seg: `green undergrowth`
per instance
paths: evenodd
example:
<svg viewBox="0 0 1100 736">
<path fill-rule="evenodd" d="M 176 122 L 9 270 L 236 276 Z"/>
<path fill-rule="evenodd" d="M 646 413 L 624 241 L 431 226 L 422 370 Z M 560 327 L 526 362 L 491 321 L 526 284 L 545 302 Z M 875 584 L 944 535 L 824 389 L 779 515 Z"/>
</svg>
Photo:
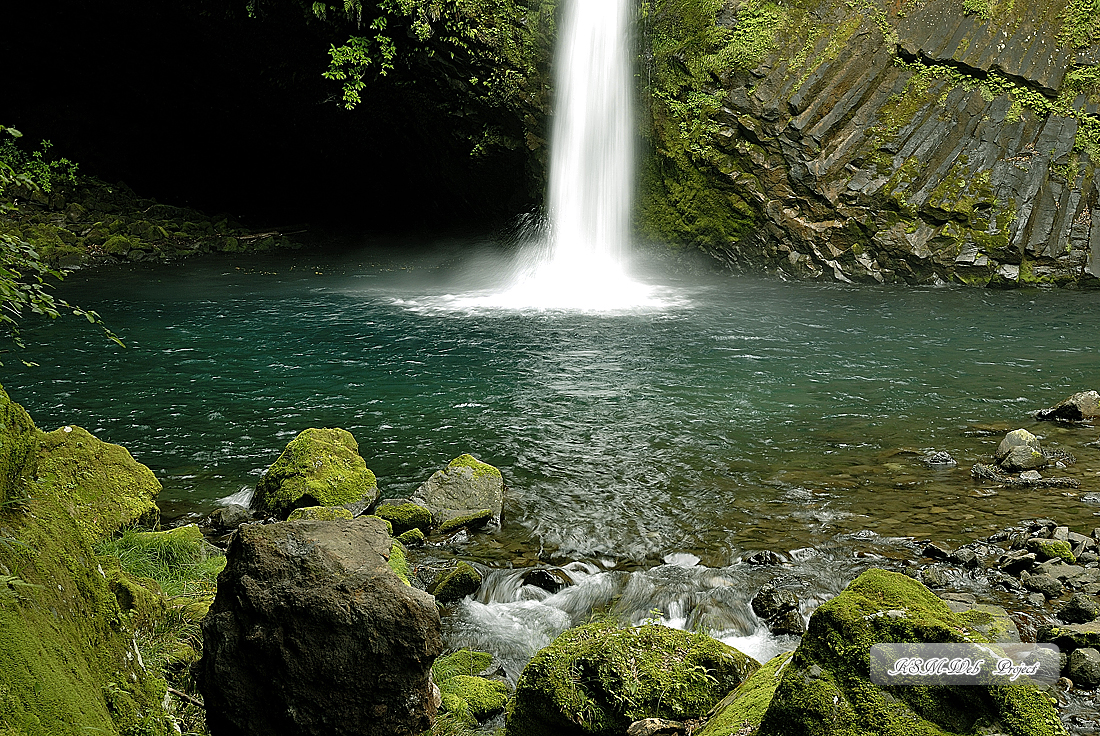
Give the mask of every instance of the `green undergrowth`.
<svg viewBox="0 0 1100 736">
<path fill-rule="evenodd" d="M 1060 39 L 1074 48 L 1080 48 L 1100 40 L 1100 0 L 1067 0 L 1062 16 L 1063 24 L 1060 35 Z"/>
<path fill-rule="evenodd" d="M 118 599 L 130 617 L 134 628 L 136 644 L 147 669 L 156 673 L 175 689 L 185 694 L 189 698 L 174 696 L 169 699 L 170 712 L 185 733 L 205 733 L 202 710 L 189 699 L 198 700 L 197 687 L 190 674 L 190 667 L 200 656 L 202 644 L 200 621 L 209 609 L 216 591 L 217 575 L 225 568 L 226 558 L 217 549 L 205 541 L 197 526 L 191 525 L 162 532 L 127 530 L 117 537 L 103 541 L 97 545 L 96 552 L 110 571 L 108 577 Z"/>
<path fill-rule="evenodd" d="M 226 565 L 226 557 L 205 541 L 197 526 L 191 525 L 163 532 L 127 530 L 118 537 L 101 542 L 96 548 L 97 554 L 117 560 L 121 569 L 131 576 L 154 579 L 168 599 L 206 597 L 216 592 L 216 577 Z"/>
<path fill-rule="evenodd" d="M 650 109 L 651 126 L 646 133 L 651 153 L 642 166 L 639 228 L 650 237 L 706 248 L 737 240 L 756 225 L 758 214 L 739 197 L 715 183 L 722 169 L 732 169 L 729 155 L 717 146 L 722 126 L 717 119 L 725 92 L 721 82 L 734 72 L 754 68 L 775 48 L 777 35 L 788 21 L 788 9 L 768 0 L 747 0 L 738 7 L 736 23 L 731 27 L 714 22 L 723 5 L 719 0 L 652 0 L 642 4 L 640 25 L 644 50 L 642 75 L 644 95 Z"/>
</svg>

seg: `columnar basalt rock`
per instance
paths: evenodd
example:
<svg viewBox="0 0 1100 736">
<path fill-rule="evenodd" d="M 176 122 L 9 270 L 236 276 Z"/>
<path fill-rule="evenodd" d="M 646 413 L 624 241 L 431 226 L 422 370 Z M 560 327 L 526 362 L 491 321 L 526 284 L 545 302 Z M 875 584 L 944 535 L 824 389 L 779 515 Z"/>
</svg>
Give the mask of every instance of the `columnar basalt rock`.
<svg viewBox="0 0 1100 736">
<path fill-rule="evenodd" d="M 824 0 L 797 8 L 774 6 L 771 17 L 760 10 L 769 4 L 727 2 L 717 19 L 731 30 L 723 49 L 736 63 L 707 72 L 691 47 L 666 57 L 667 37 L 654 42 L 659 76 L 663 57 L 678 84 L 667 84 L 654 102 L 656 165 L 643 186 L 643 226 L 662 237 L 699 246 L 734 271 L 765 270 L 792 277 L 861 282 L 931 284 L 950 281 L 1004 287 L 1026 284 L 1092 285 L 1100 273 L 1100 213 L 1089 154 L 1098 109 L 1085 78 L 1094 73 L 1095 47 L 1078 49 L 1062 36 L 1064 3 L 1044 0 L 978 14 L 951 0 L 934 0 L 905 6 L 877 1 L 855 4 Z M 691 102 L 702 94 L 718 102 L 699 122 L 688 121 Z M 703 131 L 690 147 L 666 131 Z M 746 49 L 754 26 L 771 28 Z M 684 125 L 660 127 L 663 117 L 685 120 Z M 675 37 L 662 23 L 659 11 L 651 25 Z M 700 227 L 703 217 L 730 227 Z M 721 205 L 702 208 L 703 194 Z M 748 50 L 771 46 L 755 60 Z"/>
</svg>

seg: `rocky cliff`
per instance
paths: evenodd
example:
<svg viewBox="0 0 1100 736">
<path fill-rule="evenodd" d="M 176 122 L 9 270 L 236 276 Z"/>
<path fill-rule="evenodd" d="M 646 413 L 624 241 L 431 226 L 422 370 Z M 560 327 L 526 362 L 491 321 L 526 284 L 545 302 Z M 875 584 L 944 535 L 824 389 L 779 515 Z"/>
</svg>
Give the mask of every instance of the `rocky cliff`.
<svg viewBox="0 0 1100 736">
<path fill-rule="evenodd" d="M 784 276 L 861 282 L 931 284 L 950 281 L 989 286 L 1025 284 L 1093 285 L 1100 274 L 1100 222 L 1093 162 L 1099 138 L 1100 48 L 1093 43 L 1093 10 L 1088 3 L 919 0 L 825 0 L 778 4 L 754 0 L 726 0 L 725 4 L 668 0 L 645 7 L 642 32 L 646 82 L 650 87 L 652 156 L 643 178 L 640 226 L 650 235 L 701 248 L 734 271 L 770 271 Z"/>
</svg>

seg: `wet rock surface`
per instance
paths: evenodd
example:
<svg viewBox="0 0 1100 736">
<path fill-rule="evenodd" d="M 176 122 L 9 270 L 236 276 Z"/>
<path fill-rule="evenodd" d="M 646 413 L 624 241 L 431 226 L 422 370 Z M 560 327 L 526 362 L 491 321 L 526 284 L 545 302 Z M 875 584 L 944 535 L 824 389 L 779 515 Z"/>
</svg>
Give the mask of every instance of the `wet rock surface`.
<svg viewBox="0 0 1100 736">
<path fill-rule="evenodd" d="M 488 464 L 481 462 L 468 453 L 451 461 L 445 469 L 438 471 L 419 487 L 412 497 L 412 502 L 428 509 L 431 513 L 433 524 L 444 532 L 467 526 L 483 526 L 487 523 L 499 524 L 503 508 L 504 488 L 502 475 L 498 469 Z"/>
<path fill-rule="evenodd" d="M 791 277 L 846 282 L 932 284 L 947 282 L 1004 288 L 1030 284 L 1073 286 L 1094 284 L 1100 268 L 1100 217 L 1094 215 L 1097 190 L 1077 134 L 1095 121 L 1096 101 L 1076 93 L 1071 73 L 1081 59 L 1095 56 L 1091 47 L 1076 51 L 1060 38 L 1062 3 L 1044 0 L 1006 12 L 976 13 L 948 0 L 933 0 L 908 7 L 876 2 L 864 12 L 842 3 L 821 2 L 805 15 L 791 15 L 773 51 L 749 69 L 726 72 L 716 93 L 722 97 L 707 142 L 716 152 L 677 184 L 687 189 L 698 179 L 731 203 L 705 212 L 733 234 L 711 238 L 691 226 L 699 215 L 692 198 L 677 198 L 675 188 L 652 184 L 678 216 L 653 217 L 667 235 L 694 242 L 734 271 L 769 271 Z M 736 28 L 745 6 L 728 3 L 726 24 Z M 1072 101 L 1055 109 L 1055 98 Z"/>
<path fill-rule="evenodd" d="M 241 526 L 229 546 L 227 567 L 219 580 L 217 598 L 202 625 L 204 646 L 200 677 L 210 731 L 219 734 L 326 734 L 418 734 L 431 726 L 435 708 L 429 669 L 442 650 L 439 616 L 433 597 L 404 583 L 390 567 L 392 540 L 382 519 L 363 518 L 339 521 L 301 521 Z"/>
</svg>

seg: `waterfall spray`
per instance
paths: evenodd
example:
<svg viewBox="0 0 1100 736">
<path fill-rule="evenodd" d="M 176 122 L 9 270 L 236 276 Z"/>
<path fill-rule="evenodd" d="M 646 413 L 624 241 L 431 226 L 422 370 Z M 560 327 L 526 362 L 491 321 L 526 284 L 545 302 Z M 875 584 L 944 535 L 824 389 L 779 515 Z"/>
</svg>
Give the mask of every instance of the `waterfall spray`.
<svg viewBox="0 0 1100 736">
<path fill-rule="evenodd" d="M 549 228 L 545 240 L 527 251 L 512 286 L 502 293 L 476 300 L 476 306 L 547 309 L 574 309 L 598 311 L 660 306 L 650 287 L 631 280 L 623 270 L 629 244 L 634 176 L 634 120 L 631 28 L 632 0 L 567 0 L 555 57 L 555 88 L 548 203 Z"/>
</svg>

